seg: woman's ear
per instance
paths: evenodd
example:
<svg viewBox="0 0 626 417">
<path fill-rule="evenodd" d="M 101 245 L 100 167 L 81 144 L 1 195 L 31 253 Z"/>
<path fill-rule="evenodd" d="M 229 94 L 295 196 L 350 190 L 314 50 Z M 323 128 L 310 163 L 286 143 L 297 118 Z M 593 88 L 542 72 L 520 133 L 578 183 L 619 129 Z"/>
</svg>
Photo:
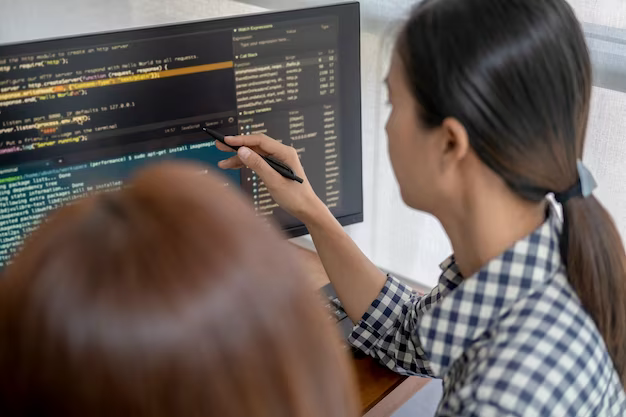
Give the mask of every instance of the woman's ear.
<svg viewBox="0 0 626 417">
<path fill-rule="evenodd" d="M 470 149 L 469 138 L 465 128 L 457 118 L 447 117 L 443 122 L 440 128 L 441 160 L 441 164 L 442 171 L 446 171 L 453 167 L 464 159 L 468 154 Z"/>
</svg>

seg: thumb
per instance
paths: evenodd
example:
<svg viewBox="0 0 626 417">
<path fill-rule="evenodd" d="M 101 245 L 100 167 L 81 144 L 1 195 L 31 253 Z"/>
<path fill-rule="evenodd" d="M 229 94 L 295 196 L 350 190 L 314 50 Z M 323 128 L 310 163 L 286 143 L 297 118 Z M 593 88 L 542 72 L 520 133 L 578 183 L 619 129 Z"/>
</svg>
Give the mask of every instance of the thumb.
<svg viewBox="0 0 626 417">
<path fill-rule="evenodd" d="M 275 172 L 270 166 L 260 155 L 246 147 L 243 146 L 238 149 L 238 155 L 243 164 L 249 168 L 253 170 L 265 181 L 268 176 Z"/>
</svg>

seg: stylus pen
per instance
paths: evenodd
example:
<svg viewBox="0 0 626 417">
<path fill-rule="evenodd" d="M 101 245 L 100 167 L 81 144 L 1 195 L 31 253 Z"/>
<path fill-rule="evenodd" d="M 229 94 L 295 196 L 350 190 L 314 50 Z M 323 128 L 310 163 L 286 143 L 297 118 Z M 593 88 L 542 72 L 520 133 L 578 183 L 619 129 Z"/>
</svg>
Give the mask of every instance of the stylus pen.
<svg viewBox="0 0 626 417">
<path fill-rule="evenodd" d="M 278 160 L 270 156 L 266 156 L 260 155 L 272 168 L 284 177 L 298 182 L 303 184 L 303 179 L 297 176 L 290 167 Z M 202 128 L 209 136 L 236 151 L 241 147 L 237 146 L 230 145 L 225 142 L 224 135 L 216 131 L 206 128 Z"/>
</svg>

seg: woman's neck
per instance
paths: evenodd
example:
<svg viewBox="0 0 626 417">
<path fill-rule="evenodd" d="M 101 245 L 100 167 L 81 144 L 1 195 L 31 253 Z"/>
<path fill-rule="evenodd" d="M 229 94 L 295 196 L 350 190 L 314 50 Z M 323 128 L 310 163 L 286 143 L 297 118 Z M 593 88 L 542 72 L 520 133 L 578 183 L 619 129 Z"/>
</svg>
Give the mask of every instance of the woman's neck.
<svg viewBox="0 0 626 417">
<path fill-rule="evenodd" d="M 451 206 L 450 210 L 437 216 L 440 220 L 450 239 L 455 255 L 455 259 L 461 273 L 466 279 L 477 272 L 489 261 L 509 248 L 516 242 L 529 234 L 541 225 L 545 220 L 545 214 L 546 202 L 529 202 L 518 197 L 508 190 L 496 189 L 484 192 L 480 197 L 475 193 L 468 193 L 458 207 Z"/>
</svg>

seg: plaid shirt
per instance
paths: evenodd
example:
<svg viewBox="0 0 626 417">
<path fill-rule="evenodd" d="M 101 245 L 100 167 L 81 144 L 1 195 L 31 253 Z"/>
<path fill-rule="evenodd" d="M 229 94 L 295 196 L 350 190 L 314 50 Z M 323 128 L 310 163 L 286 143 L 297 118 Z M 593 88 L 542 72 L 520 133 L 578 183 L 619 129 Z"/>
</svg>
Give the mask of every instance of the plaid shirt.
<svg viewBox="0 0 626 417">
<path fill-rule="evenodd" d="M 548 218 L 538 229 L 486 264 L 478 273 L 464 280 L 452 256 L 441 265 L 443 271 L 437 287 L 422 298 L 393 277 L 389 277 L 382 291 L 355 327 L 350 337 L 351 343 L 395 371 L 406 375 L 421 375 L 443 378 L 444 393 L 437 412 L 437 416 L 626 416 L 626 396 L 601 336 L 570 285 L 560 256 L 558 241 L 562 225 L 552 206 Z"/>
</svg>

